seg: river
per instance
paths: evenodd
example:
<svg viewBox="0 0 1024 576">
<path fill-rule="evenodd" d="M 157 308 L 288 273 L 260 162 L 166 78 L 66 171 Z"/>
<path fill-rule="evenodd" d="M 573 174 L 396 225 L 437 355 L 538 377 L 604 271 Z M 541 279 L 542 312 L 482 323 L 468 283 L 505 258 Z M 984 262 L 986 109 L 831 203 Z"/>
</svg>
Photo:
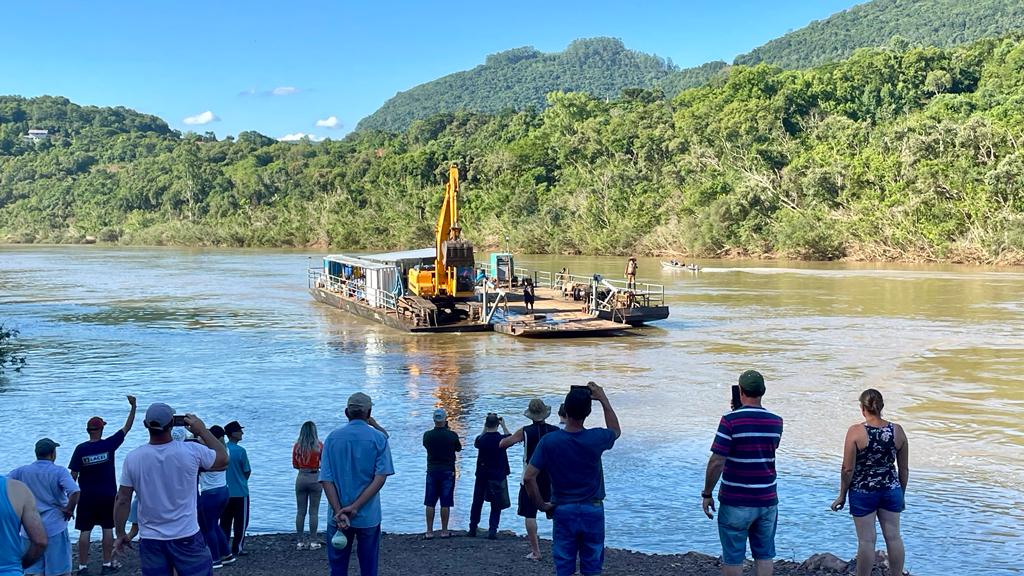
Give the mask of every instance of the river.
<svg viewBox="0 0 1024 576">
<path fill-rule="evenodd" d="M 640 259 L 639 279 L 665 283 L 671 318 L 630 337 L 552 341 L 519 340 L 497 334 L 409 336 L 313 302 L 306 291 L 305 268 L 319 256 L 303 252 L 0 246 L 0 319 L 21 329 L 29 363 L 23 372 L 0 378 L 0 470 L 31 462 L 33 441 L 46 435 L 61 443 L 58 461 L 65 464 L 91 415 L 102 415 L 113 431 L 127 415 L 126 393 L 137 394 L 142 411 L 152 401 L 167 401 L 180 412 L 193 411 L 210 423 L 243 422 L 252 467 L 252 532 L 293 530 L 294 504 L 290 449 L 302 421 L 317 421 L 322 437 L 341 422 L 345 397 L 359 389 L 375 398 L 375 417 L 390 430 L 396 473 L 383 490 L 385 531 L 421 532 L 424 455 L 420 440 L 435 405 L 444 405 L 468 448 L 462 456 L 452 525 L 463 530 L 467 523 L 475 450 L 470 447 L 487 411 L 503 413 L 511 425 L 526 424 L 520 414 L 535 395 L 556 406 L 570 385 L 593 380 L 604 385 L 622 421 L 623 437 L 605 457 L 608 545 L 650 552 L 720 552 L 715 523 L 702 516 L 699 497 L 709 446 L 737 375 L 748 367 L 760 370 L 767 380 L 766 406 L 784 417 L 787 424 L 778 459 L 781 504 L 777 543 L 779 558 L 801 559 L 824 550 L 851 559 L 857 545 L 849 514 L 827 511 L 837 489 L 842 440 L 847 426 L 859 421 L 858 394 L 872 386 L 885 394 L 887 416 L 905 426 L 911 442 L 911 480 L 903 522 L 909 568 L 916 574 L 959 573 L 1022 574 L 1024 541 L 1024 270 L 969 267 L 726 261 L 705 263 L 701 274 L 663 272 L 656 259 Z M 622 259 L 524 256 L 516 264 L 542 269 L 621 276 Z M 145 431 L 137 424 L 117 458 L 145 440 Z M 513 503 L 522 450 L 511 449 Z M 523 531 L 513 509 L 505 511 L 501 527 Z"/>
</svg>

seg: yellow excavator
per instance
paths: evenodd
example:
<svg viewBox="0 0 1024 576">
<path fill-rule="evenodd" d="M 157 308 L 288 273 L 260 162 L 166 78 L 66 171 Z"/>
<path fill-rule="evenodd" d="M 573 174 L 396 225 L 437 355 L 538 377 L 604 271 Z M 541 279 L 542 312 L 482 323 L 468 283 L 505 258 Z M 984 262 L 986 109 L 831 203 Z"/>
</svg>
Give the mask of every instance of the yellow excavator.
<svg viewBox="0 0 1024 576">
<path fill-rule="evenodd" d="M 455 164 L 449 168 L 449 177 L 435 232 L 435 242 L 436 254 L 434 268 L 416 268 L 409 270 L 408 281 L 408 289 L 415 295 L 427 298 L 461 299 L 473 297 L 475 283 L 473 245 L 469 241 L 462 239 L 458 216 L 459 169 Z"/>
</svg>

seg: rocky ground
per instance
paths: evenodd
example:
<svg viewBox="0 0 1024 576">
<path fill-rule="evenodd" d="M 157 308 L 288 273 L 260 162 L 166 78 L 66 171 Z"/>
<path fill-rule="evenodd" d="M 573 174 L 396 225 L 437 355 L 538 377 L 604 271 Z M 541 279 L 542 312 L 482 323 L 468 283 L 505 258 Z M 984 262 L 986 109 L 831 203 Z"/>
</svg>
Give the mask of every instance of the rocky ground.
<svg viewBox="0 0 1024 576">
<path fill-rule="evenodd" d="M 380 575 L 425 576 L 503 576 L 552 575 L 554 571 L 550 556 L 550 541 L 542 541 L 543 560 L 537 562 L 524 558 L 529 549 L 524 538 L 510 533 L 501 533 L 497 541 L 489 541 L 485 537 L 469 538 L 459 532 L 449 539 L 424 540 L 421 535 L 385 534 L 382 540 Z M 293 535 L 274 534 L 249 537 L 245 543 L 249 553 L 235 563 L 215 572 L 219 576 L 280 576 L 329 574 L 325 551 L 297 551 Z M 675 555 L 652 555 L 609 548 L 606 557 L 604 575 L 611 576 L 716 576 L 720 573 L 717 558 L 693 552 Z M 820 555 L 803 563 L 776 561 L 775 572 L 776 576 L 832 576 L 852 573 L 852 567 L 830 555 Z M 118 575 L 139 575 L 138 552 L 130 550 L 120 560 L 124 564 Z M 93 552 L 93 573 L 99 573 L 99 551 L 97 547 Z M 349 574 L 358 574 L 354 557 Z M 748 568 L 744 573 L 753 574 L 753 570 Z M 875 574 L 885 575 L 876 569 Z"/>
</svg>

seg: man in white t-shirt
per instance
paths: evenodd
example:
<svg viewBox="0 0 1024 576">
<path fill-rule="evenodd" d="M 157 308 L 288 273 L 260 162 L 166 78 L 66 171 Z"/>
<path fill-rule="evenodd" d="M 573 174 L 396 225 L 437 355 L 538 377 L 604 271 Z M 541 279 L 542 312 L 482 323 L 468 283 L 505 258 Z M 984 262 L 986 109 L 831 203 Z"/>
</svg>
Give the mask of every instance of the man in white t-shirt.
<svg viewBox="0 0 1024 576">
<path fill-rule="evenodd" d="M 157 403 L 149 406 L 143 423 L 150 433 L 150 442 L 135 449 L 125 458 L 114 514 L 118 550 L 130 544 L 125 529 L 133 493 L 138 492 L 138 518 L 140 529 L 140 560 L 142 576 L 170 576 L 175 572 L 180 576 L 212 576 L 212 557 L 200 532 L 197 513 L 197 482 L 200 468 L 215 469 L 226 465 L 229 459 L 225 446 L 216 440 L 199 418 L 191 414 L 184 416 L 185 427 L 206 442 L 207 447 L 195 442 L 173 442 L 171 433 L 175 412 L 167 404 Z"/>
</svg>

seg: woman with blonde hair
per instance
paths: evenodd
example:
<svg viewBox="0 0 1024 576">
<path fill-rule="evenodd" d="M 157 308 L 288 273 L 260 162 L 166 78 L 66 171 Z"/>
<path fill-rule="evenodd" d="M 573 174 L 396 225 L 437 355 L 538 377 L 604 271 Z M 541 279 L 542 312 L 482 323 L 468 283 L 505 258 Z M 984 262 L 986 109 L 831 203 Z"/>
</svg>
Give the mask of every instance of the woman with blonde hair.
<svg viewBox="0 0 1024 576">
<path fill-rule="evenodd" d="M 838 511 L 844 507 L 848 498 L 858 539 L 856 570 L 857 576 L 871 575 L 875 558 L 876 533 L 875 522 L 877 516 L 887 548 L 890 574 L 903 574 L 905 551 L 900 531 L 900 514 L 905 508 L 904 498 L 909 478 L 908 461 L 908 440 L 901 426 L 882 419 L 883 399 L 881 393 L 874 389 L 867 389 L 860 396 L 860 405 L 865 421 L 850 427 L 846 435 L 839 497 L 832 503 L 831 510 Z"/>
<path fill-rule="evenodd" d="M 297 543 L 297 550 L 317 550 L 323 546 L 316 540 L 320 504 L 322 489 L 318 479 L 323 444 L 318 440 L 316 424 L 308 420 L 302 426 L 297 440 L 293 447 L 293 467 L 298 470 L 295 486 L 297 509 L 296 521 Z M 304 533 L 304 527 L 308 509 L 309 527 L 308 537 Z"/>
</svg>

